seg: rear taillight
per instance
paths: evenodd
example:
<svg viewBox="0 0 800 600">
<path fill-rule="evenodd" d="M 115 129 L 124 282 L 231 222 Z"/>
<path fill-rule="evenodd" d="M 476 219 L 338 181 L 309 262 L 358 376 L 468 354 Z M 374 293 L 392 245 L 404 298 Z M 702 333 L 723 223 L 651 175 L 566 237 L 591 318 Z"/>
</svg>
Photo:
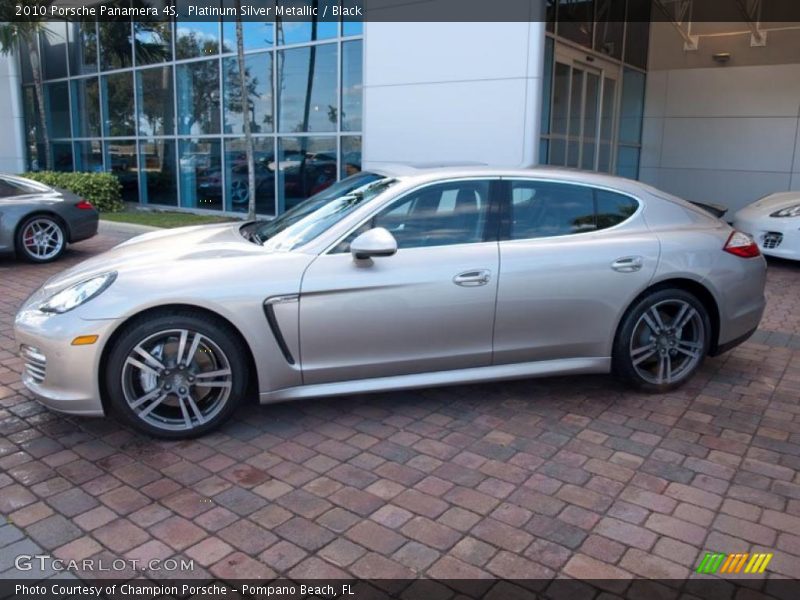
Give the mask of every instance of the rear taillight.
<svg viewBox="0 0 800 600">
<path fill-rule="evenodd" d="M 83 210 L 89 210 L 93 209 L 93 205 L 89 202 L 84 199 L 82 199 L 77 203 L 75 204 L 76 208 Z"/>
<path fill-rule="evenodd" d="M 761 254 L 758 246 L 752 237 L 745 233 L 734 230 L 729 237 L 723 249 L 727 252 L 734 255 L 745 258 L 752 258 L 757 257 Z"/>
</svg>

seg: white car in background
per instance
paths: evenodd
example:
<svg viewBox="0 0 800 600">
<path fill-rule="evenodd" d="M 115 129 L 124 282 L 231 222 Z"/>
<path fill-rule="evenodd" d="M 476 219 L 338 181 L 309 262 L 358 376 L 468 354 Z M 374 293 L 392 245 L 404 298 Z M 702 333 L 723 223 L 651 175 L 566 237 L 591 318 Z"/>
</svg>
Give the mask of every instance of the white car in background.
<svg viewBox="0 0 800 600">
<path fill-rule="evenodd" d="M 772 194 L 764 197 L 738 211 L 734 216 L 734 227 L 738 230 L 748 233 L 755 239 L 763 254 L 786 259 L 800 260 L 800 191 L 792 191 Z"/>
</svg>

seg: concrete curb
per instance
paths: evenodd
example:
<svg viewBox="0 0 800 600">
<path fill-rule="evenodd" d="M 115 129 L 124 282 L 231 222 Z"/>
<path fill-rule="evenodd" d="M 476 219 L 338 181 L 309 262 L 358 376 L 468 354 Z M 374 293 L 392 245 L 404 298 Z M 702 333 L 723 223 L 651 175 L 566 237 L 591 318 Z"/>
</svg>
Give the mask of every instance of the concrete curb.
<svg viewBox="0 0 800 600">
<path fill-rule="evenodd" d="M 130 223 L 117 222 L 113 221 L 106 221 L 101 218 L 99 222 L 99 233 L 104 234 L 122 233 L 131 234 L 140 234 L 149 232 L 162 230 L 163 228 Z"/>
</svg>

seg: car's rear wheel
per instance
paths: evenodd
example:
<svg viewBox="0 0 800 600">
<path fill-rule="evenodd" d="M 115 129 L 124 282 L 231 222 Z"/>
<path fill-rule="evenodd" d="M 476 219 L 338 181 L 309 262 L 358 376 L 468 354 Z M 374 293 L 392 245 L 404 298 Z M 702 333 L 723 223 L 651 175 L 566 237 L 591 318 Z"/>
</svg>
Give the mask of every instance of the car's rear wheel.
<svg viewBox="0 0 800 600">
<path fill-rule="evenodd" d="M 127 421 L 139 430 L 163 438 L 188 438 L 213 430 L 229 418 L 246 393 L 248 374 L 246 352 L 237 336 L 223 323 L 189 312 L 176 312 L 132 323 L 117 340 L 109 355 L 105 386 L 113 408 Z"/>
<path fill-rule="evenodd" d="M 692 294 L 682 289 L 662 289 L 648 294 L 637 302 L 624 317 L 614 344 L 613 358 L 615 371 L 634 386 L 647 391 L 665 392 L 683 385 L 698 370 L 709 349 L 711 329 L 707 308 Z"/>
<path fill-rule="evenodd" d="M 29 262 L 42 263 L 54 261 L 62 254 L 66 247 L 66 233 L 63 224 L 54 217 L 46 215 L 35 215 L 26 219 L 18 229 L 15 244 L 18 255 Z"/>
</svg>

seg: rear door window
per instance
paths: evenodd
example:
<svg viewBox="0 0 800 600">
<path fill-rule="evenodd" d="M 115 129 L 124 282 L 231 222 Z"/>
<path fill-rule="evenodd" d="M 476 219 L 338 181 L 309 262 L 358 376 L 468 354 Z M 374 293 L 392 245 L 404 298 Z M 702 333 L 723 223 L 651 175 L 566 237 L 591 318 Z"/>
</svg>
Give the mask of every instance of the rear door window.
<svg viewBox="0 0 800 600">
<path fill-rule="evenodd" d="M 601 230 L 620 224 L 636 212 L 639 203 L 634 199 L 621 194 L 586 186 L 555 182 L 512 180 L 510 184 L 510 197 L 508 233 L 509 239 L 530 239 L 578 234 Z"/>
</svg>

